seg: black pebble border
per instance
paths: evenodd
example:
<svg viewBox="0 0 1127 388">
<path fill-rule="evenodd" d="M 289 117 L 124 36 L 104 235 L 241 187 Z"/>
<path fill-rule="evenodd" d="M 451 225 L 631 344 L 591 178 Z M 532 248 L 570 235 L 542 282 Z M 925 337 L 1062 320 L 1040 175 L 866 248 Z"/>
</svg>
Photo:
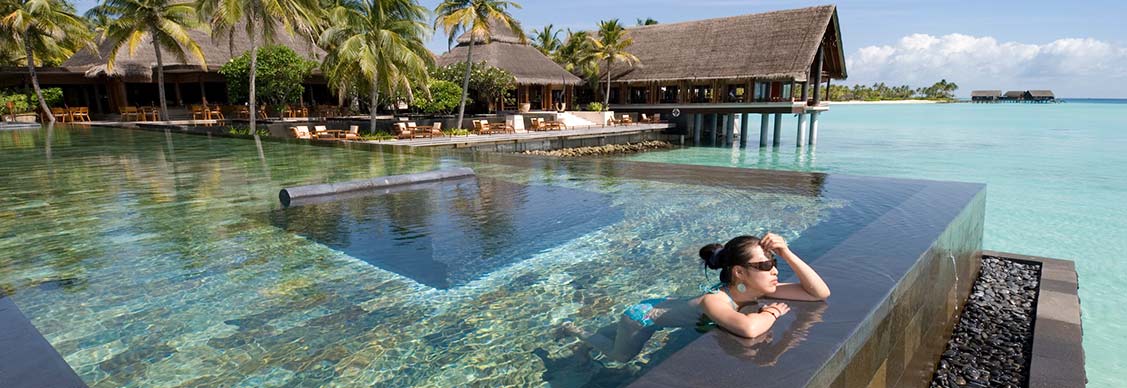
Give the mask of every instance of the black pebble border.
<svg viewBox="0 0 1127 388">
<path fill-rule="evenodd" d="M 1040 276 L 1040 266 L 996 258 L 984 255 L 981 271 L 945 351 L 942 356 L 930 387 L 1027 387 L 1029 361 L 1032 349 L 1033 321 Z"/>
</svg>

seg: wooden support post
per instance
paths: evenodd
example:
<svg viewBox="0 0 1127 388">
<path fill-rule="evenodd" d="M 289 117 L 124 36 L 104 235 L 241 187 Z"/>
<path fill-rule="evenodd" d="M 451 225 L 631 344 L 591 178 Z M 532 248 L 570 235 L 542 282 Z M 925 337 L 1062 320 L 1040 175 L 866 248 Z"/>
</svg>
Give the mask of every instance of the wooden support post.
<svg viewBox="0 0 1127 388">
<path fill-rule="evenodd" d="M 183 102 L 181 91 L 180 84 L 181 83 L 177 82 L 173 84 L 174 93 L 176 100 L 176 106 L 182 106 L 182 100 Z"/>
<path fill-rule="evenodd" d="M 812 104 L 816 107 L 820 101 L 820 95 L 821 75 L 823 66 L 824 56 L 823 46 L 821 44 L 817 50 L 812 71 L 813 83 L 813 99 Z"/>
<path fill-rule="evenodd" d="M 719 114 L 713 113 L 709 115 L 709 123 L 708 127 L 710 132 L 710 145 L 716 145 L 718 137 L 718 133 L 719 119 L 720 119 Z"/>
</svg>

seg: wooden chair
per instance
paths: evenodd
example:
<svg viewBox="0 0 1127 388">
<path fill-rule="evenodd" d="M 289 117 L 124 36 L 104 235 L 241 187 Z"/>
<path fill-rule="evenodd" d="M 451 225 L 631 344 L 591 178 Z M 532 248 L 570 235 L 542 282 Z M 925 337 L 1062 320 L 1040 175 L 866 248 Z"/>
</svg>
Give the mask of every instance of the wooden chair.
<svg viewBox="0 0 1127 388">
<path fill-rule="evenodd" d="M 405 122 L 396 122 L 394 124 L 397 130 L 396 139 L 411 139 L 414 137 L 412 132 L 407 126 Z"/>
<path fill-rule="evenodd" d="M 133 121 L 138 120 L 138 112 L 136 107 L 130 106 L 119 106 L 118 109 L 120 113 L 120 117 L 121 121 Z"/>
<path fill-rule="evenodd" d="M 619 120 L 622 125 L 629 125 L 634 124 L 633 120 L 631 118 L 628 114 L 623 114 L 621 120 Z"/>
<path fill-rule="evenodd" d="M 316 125 L 318 126 L 314 126 L 314 129 L 313 134 L 315 138 L 327 138 L 331 137 L 327 132 L 326 134 L 327 128 L 327 127 L 323 125 Z"/>
<path fill-rule="evenodd" d="M 206 105 L 204 105 L 204 109 L 209 113 L 212 119 L 223 120 L 225 119 L 221 109 L 220 105 L 214 105 L 214 107 L 209 107 Z"/>
<path fill-rule="evenodd" d="M 349 131 L 345 133 L 345 140 L 361 140 L 358 132 L 360 126 L 356 125 L 350 125 Z"/>
<path fill-rule="evenodd" d="M 442 137 L 445 135 L 442 131 L 442 122 L 436 122 L 432 124 L 431 137 L 436 137 L 434 136 Z"/>
<path fill-rule="evenodd" d="M 549 130 L 561 130 L 566 129 L 566 125 L 561 121 L 548 121 L 543 123 L 544 126 Z"/>
<path fill-rule="evenodd" d="M 191 116 L 193 120 L 204 120 L 208 118 L 208 113 L 206 109 L 200 105 L 190 105 Z"/>
<path fill-rule="evenodd" d="M 67 109 L 63 108 L 52 107 L 50 108 L 51 114 L 55 117 L 57 121 L 64 123 L 73 121 L 71 115 Z"/>
<path fill-rule="evenodd" d="M 90 122 L 89 109 L 88 107 L 76 107 L 74 108 L 70 108 L 70 113 L 72 117 L 75 121 L 84 122 Z"/>
</svg>

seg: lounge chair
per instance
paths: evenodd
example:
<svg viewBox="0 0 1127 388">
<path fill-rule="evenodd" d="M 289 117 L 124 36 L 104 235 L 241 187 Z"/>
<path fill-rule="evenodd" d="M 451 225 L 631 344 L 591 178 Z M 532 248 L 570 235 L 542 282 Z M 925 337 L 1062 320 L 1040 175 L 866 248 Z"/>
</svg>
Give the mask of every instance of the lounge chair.
<svg viewBox="0 0 1127 388">
<path fill-rule="evenodd" d="M 442 127 L 442 122 L 435 122 L 432 126 L 431 133 L 431 137 L 435 137 L 436 136 L 441 137 L 445 136 L 441 129 Z"/>
<path fill-rule="evenodd" d="M 623 125 L 629 125 L 634 124 L 633 120 L 631 118 L 628 114 L 624 114 L 620 117 L 623 117 L 618 121 Z"/>
<path fill-rule="evenodd" d="M 327 131 L 327 127 L 323 125 L 316 125 L 318 126 L 314 126 L 314 131 L 313 133 L 315 137 L 331 137 L 325 132 Z"/>
<path fill-rule="evenodd" d="M 405 122 L 396 122 L 394 124 L 397 130 L 396 139 L 411 139 L 414 137 L 412 132 L 407 126 Z"/>
<path fill-rule="evenodd" d="M 225 118 L 219 105 L 215 105 L 213 108 L 206 105 L 203 105 L 204 109 L 209 113 L 212 119 L 216 119 L 221 120 Z"/>
<path fill-rule="evenodd" d="M 294 134 L 300 139 L 308 139 L 310 140 L 317 139 L 317 134 L 309 133 L 309 126 L 302 125 L 294 126 Z"/>
<path fill-rule="evenodd" d="M 359 126 L 357 125 L 351 125 L 348 132 L 345 133 L 345 140 L 360 140 L 359 134 L 358 132 Z"/>
</svg>

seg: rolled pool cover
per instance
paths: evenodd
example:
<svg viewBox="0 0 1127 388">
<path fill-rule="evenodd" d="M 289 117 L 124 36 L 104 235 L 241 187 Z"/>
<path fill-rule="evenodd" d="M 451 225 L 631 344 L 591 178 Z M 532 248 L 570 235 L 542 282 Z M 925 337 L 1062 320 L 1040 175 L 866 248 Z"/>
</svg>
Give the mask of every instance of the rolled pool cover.
<svg viewBox="0 0 1127 388">
<path fill-rule="evenodd" d="M 304 198 L 331 195 L 349 192 L 387 188 L 388 187 L 443 180 L 470 176 L 474 176 L 475 172 L 471 168 L 459 167 L 411 174 L 388 176 L 370 179 L 351 181 L 347 182 L 331 183 L 284 188 L 278 193 L 281 204 L 285 207 L 289 207 L 293 201 Z"/>
</svg>

